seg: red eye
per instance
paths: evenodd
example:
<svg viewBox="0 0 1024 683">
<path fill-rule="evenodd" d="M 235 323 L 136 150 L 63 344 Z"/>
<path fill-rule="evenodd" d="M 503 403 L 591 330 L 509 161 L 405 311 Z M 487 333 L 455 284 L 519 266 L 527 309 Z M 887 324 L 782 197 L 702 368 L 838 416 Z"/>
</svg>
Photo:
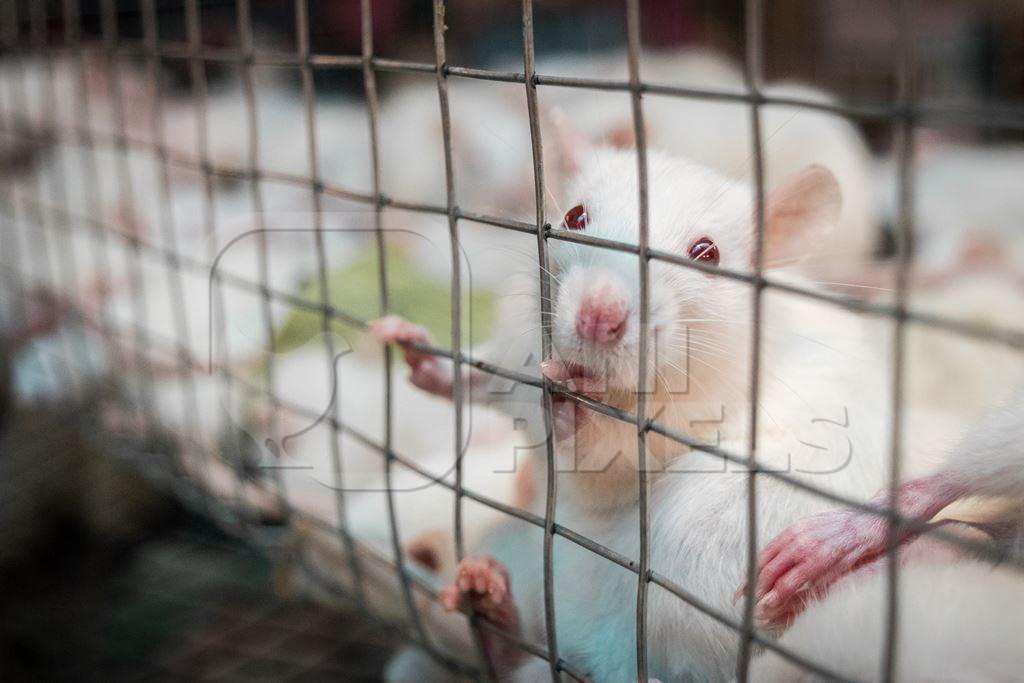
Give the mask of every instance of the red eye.
<svg viewBox="0 0 1024 683">
<path fill-rule="evenodd" d="M 566 213 L 563 220 L 562 226 L 571 230 L 583 230 L 587 227 L 589 220 L 585 206 L 581 204 L 575 206 Z"/>
<path fill-rule="evenodd" d="M 706 262 L 712 265 L 718 265 L 720 260 L 720 256 L 718 247 L 710 238 L 705 236 L 698 239 L 690 246 L 688 254 L 692 260 Z"/>
</svg>

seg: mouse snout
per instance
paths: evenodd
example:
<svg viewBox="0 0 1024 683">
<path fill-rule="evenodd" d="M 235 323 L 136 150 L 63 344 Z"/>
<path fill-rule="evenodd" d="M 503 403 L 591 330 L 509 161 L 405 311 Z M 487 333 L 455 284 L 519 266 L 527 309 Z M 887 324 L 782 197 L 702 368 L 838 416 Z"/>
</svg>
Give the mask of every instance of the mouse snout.
<svg viewBox="0 0 1024 683">
<path fill-rule="evenodd" d="M 577 313 L 575 325 L 576 332 L 580 339 L 601 345 L 613 345 L 623 338 L 626 330 L 628 314 L 628 307 L 624 298 L 611 295 L 606 291 L 592 294 L 584 298 Z"/>
</svg>

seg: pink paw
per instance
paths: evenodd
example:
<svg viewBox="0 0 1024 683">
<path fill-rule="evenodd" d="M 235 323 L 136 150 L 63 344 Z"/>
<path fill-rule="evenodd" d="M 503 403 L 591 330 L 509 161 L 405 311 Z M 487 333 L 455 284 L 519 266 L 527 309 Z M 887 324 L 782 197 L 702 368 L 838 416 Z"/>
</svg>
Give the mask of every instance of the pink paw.
<svg viewBox="0 0 1024 683">
<path fill-rule="evenodd" d="M 772 629 L 784 628 L 800 612 L 809 600 L 823 596 L 835 582 L 880 558 L 887 551 L 889 540 L 888 519 L 879 515 L 853 510 L 843 509 L 821 513 L 796 522 L 767 545 L 758 556 L 757 615 L 765 626 Z M 887 492 L 878 493 L 870 502 L 878 509 L 894 509 L 904 521 L 898 526 L 895 540 L 901 545 L 917 537 L 923 529 L 908 522 L 919 525 L 931 519 L 941 510 L 968 492 L 963 484 L 940 473 L 923 478 L 910 480 L 900 485 L 892 506 Z M 744 585 L 737 593 L 737 597 L 747 590 Z"/>
<path fill-rule="evenodd" d="M 369 331 L 382 344 L 395 343 L 401 346 L 405 360 L 410 368 L 410 378 L 411 383 L 427 392 L 447 397 L 451 396 L 452 379 L 439 358 L 432 354 L 415 348 L 413 344 L 429 345 L 431 340 L 426 329 L 396 315 L 390 315 L 370 323 Z"/>
<path fill-rule="evenodd" d="M 517 618 L 517 611 L 509 589 L 509 577 L 506 568 L 493 558 L 485 556 L 465 559 L 457 566 L 455 583 L 441 591 L 439 599 L 447 611 L 457 611 L 465 598 L 475 612 L 502 626 L 513 626 Z"/>
<path fill-rule="evenodd" d="M 485 556 L 462 559 L 456 570 L 455 583 L 441 591 L 438 599 L 447 611 L 456 611 L 465 600 L 475 613 L 482 616 L 500 631 L 484 627 L 480 630 L 480 636 L 488 664 L 498 680 L 508 680 L 521 664 L 524 653 L 509 636 L 522 637 L 518 609 L 511 595 L 509 575 L 505 567 L 493 558 Z"/>
<path fill-rule="evenodd" d="M 396 343 L 402 347 L 407 361 L 411 366 L 433 357 L 428 354 L 411 347 L 410 344 L 430 344 L 429 334 L 425 328 L 396 315 L 390 315 L 374 321 L 369 324 L 369 331 L 381 344 Z"/>
<path fill-rule="evenodd" d="M 803 609 L 809 600 L 823 596 L 834 583 L 851 572 L 881 556 L 886 551 L 888 536 L 886 520 L 882 517 L 846 510 L 838 510 L 823 513 L 798 521 L 769 543 L 758 555 L 757 616 L 762 625 L 769 630 L 784 629 Z"/>
</svg>

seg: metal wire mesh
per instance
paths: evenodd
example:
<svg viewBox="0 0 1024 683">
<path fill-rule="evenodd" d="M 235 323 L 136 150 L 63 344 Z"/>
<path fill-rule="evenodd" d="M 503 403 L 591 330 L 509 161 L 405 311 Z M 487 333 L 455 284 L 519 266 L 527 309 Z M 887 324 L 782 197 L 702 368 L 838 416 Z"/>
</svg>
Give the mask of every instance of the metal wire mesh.
<svg viewBox="0 0 1024 683">
<path fill-rule="evenodd" d="M 809 486 L 787 473 L 758 467 L 757 409 L 750 411 L 748 452 L 732 452 L 694 439 L 650 418 L 645 401 L 647 374 L 648 267 L 655 260 L 750 284 L 752 300 L 751 406 L 758 406 L 762 297 L 767 289 L 804 297 L 860 314 L 889 318 L 893 321 L 891 493 L 900 481 L 904 332 L 908 322 L 1022 350 L 1024 337 L 1019 331 L 986 327 L 908 309 L 906 300 L 912 235 L 914 130 L 920 123 L 952 121 L 1024 130 L 1024 110 L 1008 107 L 975 108 L 917 103 L 914 98 L 908 2 L 900 2 L 899 97 L 894 105 L 835 104 L 762 93 L 763 2 L 747 0 L 744 94 L 644 82 L 640 67 L 640 1 L 626 0 L 628 81 L 537 74 L 532 1 L 522 1 L 523 70 L 509 73 L 447 64 L 444 0 L 433 0 L 434 63 L 381 58 L 374 53 L 371 0 L 361 2 L 362 53 L 355 55 L 316 54 L 311 48 L 307 0 L 295 0 L 296 50 L 292 53 L 256 49 L 249 0 L 237 0 L 237 48 L 211 48 L 202 44 L 199 1 L 185 2 L 187 38 L 183 43 L 161 39 L 155 0 L 141 0 L 142 40 L 121 37 L 114 1 L 102 2 L 99 41 L 83 41 L 78 0 L 63 0 L 63 42 L 51 45 L 45 32 L 47 3 L 6 2 L 4 43 L 15 58 L 68 53 L 77 61 L 79 124 L 68 130 L 57 122 L 52 87 L 46 94 L 50 119 L 42 126 L 26 123 L 27 92 L 15 82 L 3 95 L 3 130 L 26 139 L 49 137 L 85 148 L 81 173 L 92 197 L 100 180 L 94 150 L 105 145 L 116 148 L 118 193 L 130 213 L 134 198 L 128 152 L 148 153 L 160 163 L 160 196 L 167 207 L 175 168 L 201 173 L 205 196 L 202 219 L 209 234 L 216 235 L 214 184 L 221 178 L 243 181 L 251 188 L 253 215 L 262 222 L 264 182 L 308 189 L 312 203 L 319 297 L 309 298 L 271 287 L 266 225 L 256 224 L 260 245 L 257 281 L 214 269 L 212 285 L 215 308 L 225 307 L 222 288 L 229 285 L 261 296 L 266 339 L 272 345 L 276 335 L 271 309 L 275 302 L 317 313 L 325 336 L 325 368 L 338 356 L 329 333 L 336 320 L 364 329 L 368 322 L 330 304 L 322 201 L 329 196 L 361 203 L 374 210 L 380 315 L 389 313 L 389 286 L 381 212 L 394 208 L 446 218 L 451 252 L 451 348 L 416 347 L 454 363 L 455 482 L 440 479 L 392 448 L 392 365 L 386 352 L 380 395 L 386 420 L 382 441 L 376 441 L 334 411 L 327 421 L 335 435 L 342 432 L 379 452 L 389 491 L 387 509 L 395 560 L 393 564 L 361 544 L 346 524 L 339 439 L 329 439 L 336 468 L 338 525 L 311 520 L 339 538 L 351 558 L 357 604 L 362 602 L 362 563 L 384 563 L 399 576 L 408 622 L 397 627 L 446 666 L 462 667 L 438 650 L 417 607 L 416 595 L 437 596 L 406 565 L 391 487 L 394 468 L 409 469 L 455 493 L 453 526 L 457 558 L 464 557 L 463 522 L 465 497 L 543 529 L 545 647 L 522 641 L 474 615 L 474 628 L 491 630 L 550 663 L 551 676 L 586 680 L 586 673 L 561 657 L 557 643 L 552 554 L 555 537 L 563 538 L 636 574 L 637 680 L 648 680 L 647 622 L 648 586 L 652 583 L 738 633 L 741 644 L 737 670 L 744 681 L 754 645 L 765 648 L 827 678 L 843 679 L 764 636 L 754 628 L 754 600 L 748 593 L 739 623 L 650 566 L 646 440 L 649 432 L 747 468 L 747 581 L 756 582 L 758 478 L 771 477 L 841 504 L 887 517 L 892 531 L 900 521 L 893 512 Z M 467 221 L 535 236 L 542 321 L 550 315 L 552 287 L 547 249 L 551 239 L 636 255 L 640 285 L 639 402 L 634 414 L 517 371 L 475 359 L 461 348 L 463 287 L 460 270 L 459 225 Z M 764 274 L 764 179 L 760 109 L 771 104 L 798 107 L 848 117 L 892 122 L 898 130 L 899 205 L 898 268 L 895 302 L 880 303 L 793 285 Z M 545 444 L 547 478 L 543 516 L 519 510 L 463 486 L 463 366 L 542 390 L 546 428 L 550 434 L 553 395 L 636 427 L 639 462 L 640 552 L 628 558 L 556 522 L 558 492 L 552 441 Z M 649 246 L 647 161 L 643 101 L 647 94 L 737 103 L 749 106 L 754 175 L 756 240 L 754 265 L 750 273 L 715 268 Z M 544 175 L 538 89 L 549 86 L 625 92 L 631 97 L 639 193 L 639 243 L 616 242 L 553 226 L 545 212 Z M 33 224 L 66 231 L 78 224 L 96 232 L 95 260 L 103 264 L 108 239 L 126 239 L 131 248 L 130 286 L 141 293 L 146 285 L 143 257 L 159 258 L 169 266 L 177 328 L 176 339 L 156 338 L 148 328 L 143 296 L 136 297 L 130 360 L 139 367 L 140 413 L 153 425 L 153 357 L 171 356 L 184 383 L 192 384 L 193 370 L 208 364 L 191 353 L 181 278 L 186 271 L 207 275 L 208 261 L 189 257 L 178 245 L 169 208 L 162 215 L 163 247 L 111 229 L 98 205 L 71 207 L 59 176 L 51 188 L 41 184 L 30 196 L 4 190 L 4 214 L 24 243 L 0 246 L 6 254 L 31 253 L 36 270 L 58 273 L 76 283 L 75 255 L 66 249 L 51 254 L 49 242 L 34 235 Z M 535 215 L 533 223 L 474 212 L 461 206 L 456 191 L 448 85 L 455 78 L 522 84 L 530 125 Z M 407 201 L 381 192 L 378 72 L 423 73 L 436 79 L 444 151 L 445 203 L 438 205 Z M 319 173 L 314 77 L 319 70 L 360 71 L 368 115 L 372 176 L 369 194 L 326 182 Z M 293 67 L 300 72 L 307 128 L 308 172 L 300 175 L 261 168 L 253 71 L 258 66 Z M 233 166 L 213 162 L 208 147 L 206 66 L 232 64 L 241 74 L 249 134 L 246 162 Z M 160 104 L 165 96 L 161 60 L 183 60 L 189 65 L 196 118 L 197 155 L 184 154 L 168 146 Z M 152 111 L 150 140 L 133 136 L 126 130 L 118 62 L 141 58 L 157 106 Z M 91 124 L 85 60 L 99 56 L 109 73 L 116 131 L 101 131 Z M 272 346 L 263 386 L 257 386 L 225 364 L 209 364 L 224 381 L 224 392 L 258 393 L 275 407 L 314 419 L 322 417 L 283 399 L 275 388 Z M 891 562 L 884 680 L 891 680 L 897 650 L 898 562 Z M 210 513 L 237 524 L 244 508 L 240 494 L 227 513 L 198 486 L 191 495 Z M 56 372 L 77 376 L 70 366 L 90 359 L 66 339 L 67 353 L 53 359 Z M 256 484 L 278 493 L 287 515 L 296 514 L 282 480 L 270 473 Z M 197 424 L 194 384 L 182 395 L 187 424 Z M 17 264 L 6 263 L 3 270 L 12 289 L 19 287 Z M 551 332 L 542 324 L 543 357 L 551 357 Z M 211 240 L 207 257 L 213 261 L 221 245 Z M 205 462 L 214 455 L 193 443 Z"/>
</svg>

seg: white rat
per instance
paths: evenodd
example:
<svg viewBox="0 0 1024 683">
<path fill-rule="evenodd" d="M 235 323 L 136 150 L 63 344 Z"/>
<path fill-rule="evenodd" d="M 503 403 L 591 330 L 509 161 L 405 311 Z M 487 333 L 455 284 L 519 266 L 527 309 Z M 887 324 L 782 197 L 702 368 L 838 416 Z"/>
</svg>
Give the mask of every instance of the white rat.
<svg viewBox="0 0 1024 683">
<path fill-rule="evenodd" d="M 650 247 L 706 265 L 712 273 L 653 260 L 650 264 L 650 378 L 646 412 L 673 431 L 741 455 L 748 449 L 752 289 L 745 283 L 713 274 L 713 268 L 750 272 L 754 249 L 751 188 L 692 163 L 653 152 L 649 156 Z M 860 500 L 883 485 L 888 451 L 888 383 L 888 327 L 801 297 L 767 291 L 763 304 L 757 459 L 762 467 L 783 470 L 805 483 Z M 745 571 L 747 530 L 746 471 L 651 432 L 647 440 L 650 473 L 651 567 L 732 620 L 742 618 L 732 596 Z M 636 255 L 550 240 L 555 282 L 551 327 L 558 358 L 543 365 L 552 380 L 572 382 L 578 391 L 631 413 L 636 407 L 639 304 Z M 557 522 L 628 557 L 638 557 L 637 438 L 634 424 L 578 407 L 562 398 L 556 407 L 559 470 Z M 636 575 L 558 536 L 555 543 L 554 588 L 559 655 L 601 681 L 635 680 Z M 468 558 L 441 600 L 452 609 L 465 597 L 480 613 L 536 642 L 544 642 L 540 529 L 511 522 L 478 551 L 493 556 Z M 648 605 L 649 673 L 662 680 L 727 678 L 735 667 L 739 640 L 733 630 L 653 585 Z M 563 229 L 636 245 L 638 230 L 636 160 L 633 153 L 573 145 L 568 165 L 578 171 L 567 192 Z M 815 251 L 813 244 L 837 224 L 841 203 L 840 187 L 828 169 L 811 166 L 768 194 L 765 207 L 765 262 L 788 262 Z M 823 500 L 767 475 L 758 482 L 758 538 L 770 538 L 790 523 L 826 506 Z M 414 384 L 436 393 L 451 395 L 451 367 L 406 343 L 426 340 L 409 326 L 391 320 L 376 327 L 381 340 L 405 342 Z M 489 652 L 503 674 L 528 681 L 548 670 L 488 636 Z M 480 398 L 485 380 L 477 370 L 465 376 L 470 398 Z M 915 450 L 931 447 L 923 438 L 911 441 Z M 916 436 L 917 415 L 907 417 Z M 775 279 L 796 277 L 772 270 Z M 941 444 L 937 426 L 930 434 Z"/>
</svg>

